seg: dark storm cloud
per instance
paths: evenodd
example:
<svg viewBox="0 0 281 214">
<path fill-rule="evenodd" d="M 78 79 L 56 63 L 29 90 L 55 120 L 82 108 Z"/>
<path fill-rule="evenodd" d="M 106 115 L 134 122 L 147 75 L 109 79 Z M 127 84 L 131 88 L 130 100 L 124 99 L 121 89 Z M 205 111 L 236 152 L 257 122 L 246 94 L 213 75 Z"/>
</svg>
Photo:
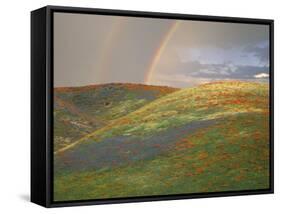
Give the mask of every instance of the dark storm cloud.
<svg viewBox="0 0 281 214">
<path fill-rule="evenodd" d="M 253 56 L 257 57 L 260 61 L 260 62 L 264 64 L 268 64 L 269 62 L 269 44 L 267 43 L 266 45 L 262 47 L 256 46 L 247 46 L 244 50 L 244 51 L 247 55 L 248 53 L 253 54 Z"/>
<path fill-rule="evenodd" d="M 206 78 L 215 79 L 255 79 L 255 75 L 262 73 L 269 74 L 269 67 L 267 66 L 263 66 L 241 65 L 234 65 L 230 63 L 218 64 L 203 64 L 198 61 L 191 61 L 186 63 L 182 64 L 181 68 L 179 68 L 178 73 L 180 73 L 187 76 L 194 77 Z"/>
</svg>

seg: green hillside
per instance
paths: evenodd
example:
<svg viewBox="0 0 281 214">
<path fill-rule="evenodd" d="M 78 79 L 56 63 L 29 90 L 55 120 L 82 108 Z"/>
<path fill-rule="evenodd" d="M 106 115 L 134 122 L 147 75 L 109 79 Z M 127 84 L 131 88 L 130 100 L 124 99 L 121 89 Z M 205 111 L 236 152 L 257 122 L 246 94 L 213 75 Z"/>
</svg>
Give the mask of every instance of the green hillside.
<svg viewBox="0 0 281 214">
<path fill-rule="evenodd" d="M 161 87 L 147 86 L 139 84 L 123 84 L 113 83 L 111 84 L 106 84 L 81 87 L 55 88 L 54 93 L 54 119 L 55 151 L 70 144 L 74 141 L 109 123 L 110 121 L 125 115 L 158 98 L 169 93 L 176 91 L 177 89 L 169 87 Z"/>
<path fill-rule="evenodd" d="M 110 120 L 91 132 L 61 148 L 55 155 L 55 186 L 54 197 L 56 201 L 67 200 L 104 198 L 187 193 L 222 191 L 268 188 L 269 182 L 269 93 L 268 84 L 232 81 L 207 84 L 192 88 L 177 90 L 149 101 L 144 105 L 135 108 L 131 111 Z M 107 115 L 112 113 L 104 111 L 103 115 Z"/>
</svg>

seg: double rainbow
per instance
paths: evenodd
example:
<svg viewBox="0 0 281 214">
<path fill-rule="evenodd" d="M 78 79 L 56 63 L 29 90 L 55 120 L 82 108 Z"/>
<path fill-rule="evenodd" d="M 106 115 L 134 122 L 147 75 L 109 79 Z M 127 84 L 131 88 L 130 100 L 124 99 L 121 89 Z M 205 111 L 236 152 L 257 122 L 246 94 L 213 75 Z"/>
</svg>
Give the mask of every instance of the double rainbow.
<svg viewBox="0 0 281 214">
<path fill-rule="evenodd" d="M 146 72 L 145 71 L 144 83 L 147 84 L 151 84 L 152 79 L 155 72 L 155 69 L 168 43 L 180 24 L 180 21 L 174 21 L 161 40 L 158 47 L 156 48 L 151 61 Z M 107 75 L 105 73 L 105 68 L 107 64 L 108 55 L 110 54 L 113 44 L 114 46 L 114 41 L 119 33 L 121 33 L 121 30 L 125 23 L 123 18 L 119 17 L 115 20 L 115 22 L 111 30 L 105 39 L 104 46 L 103 50 L 101 52 L 100 59 L 98 65 L 97 70 L 103 73 L 100 73 L 101 76 Z"/>
<path fill-rule="evenodd" d="M 151 62 L 145 75 L 144 83 L 146 84 L 150 84 L 152 80 L 153 76 L 153 74 L 155 71 L 155 69 L 164 51 L 168 43 L 175 32 L 180 24 L 180 21 L 174 21 L 174 22 L 169 29 L 162 39 L 159 45 L 154 54 Z"/>
</svg>

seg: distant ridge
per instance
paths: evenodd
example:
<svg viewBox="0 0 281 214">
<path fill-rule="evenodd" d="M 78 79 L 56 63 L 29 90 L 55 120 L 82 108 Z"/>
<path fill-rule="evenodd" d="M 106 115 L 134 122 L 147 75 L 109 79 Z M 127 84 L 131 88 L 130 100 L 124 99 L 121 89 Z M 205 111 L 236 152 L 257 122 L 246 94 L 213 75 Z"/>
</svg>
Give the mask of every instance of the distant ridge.
<svg viewBox="0 0 281 214">
<path fill-rule="evenodd" d="M 54 90 L 56 92 L 76 92 L 74 91 L 81 92 L 87 91 L 89 90 L 101 88 L 111 86 L 117 86 L 121 87 L 123 86 L 129 89 L 135 89 L 154 90 L 169 90 L 174 91 L 178 90 L 178 88 L 166 86 L 159 86 L 151 85 L 136 83 L 107 83 L 103 84 L 98 84 L 82 86 L 72 87 L 55 87 Z"/>
</svg>

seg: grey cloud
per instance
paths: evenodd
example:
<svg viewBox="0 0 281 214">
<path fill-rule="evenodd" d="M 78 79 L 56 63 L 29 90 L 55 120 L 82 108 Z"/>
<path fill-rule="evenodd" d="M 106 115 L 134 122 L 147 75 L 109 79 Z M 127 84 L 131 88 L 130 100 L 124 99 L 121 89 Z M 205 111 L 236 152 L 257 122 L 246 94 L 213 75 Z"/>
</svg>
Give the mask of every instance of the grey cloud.
<svg viewBox="0 0 281 214">
<path fill-rule="evenodd" d="M 252 54 L 259 59 L 261 63 L 268 64 L 269 62 L 269 46 L 267 45 L 263 47 L 253 46 L 247 46 L 244 50 L 244 52 Z"/>
<path fill-rule="evenodd" d="M 235 65 L 226 63 L 224 64 L 202 64 L 198 61 L 190 61 L 192 62 L 185 63 L 180 69 L 181 73 L 186 75 L 187 76 L 202 78 L 226 79 L 249 79 L 254 78 L 254 76 L 260 73 L 264 73 L 268 74 L 269 72 L 269 67 L 267 66 L 262 66 L 240 65 Z"/>
</svg>

